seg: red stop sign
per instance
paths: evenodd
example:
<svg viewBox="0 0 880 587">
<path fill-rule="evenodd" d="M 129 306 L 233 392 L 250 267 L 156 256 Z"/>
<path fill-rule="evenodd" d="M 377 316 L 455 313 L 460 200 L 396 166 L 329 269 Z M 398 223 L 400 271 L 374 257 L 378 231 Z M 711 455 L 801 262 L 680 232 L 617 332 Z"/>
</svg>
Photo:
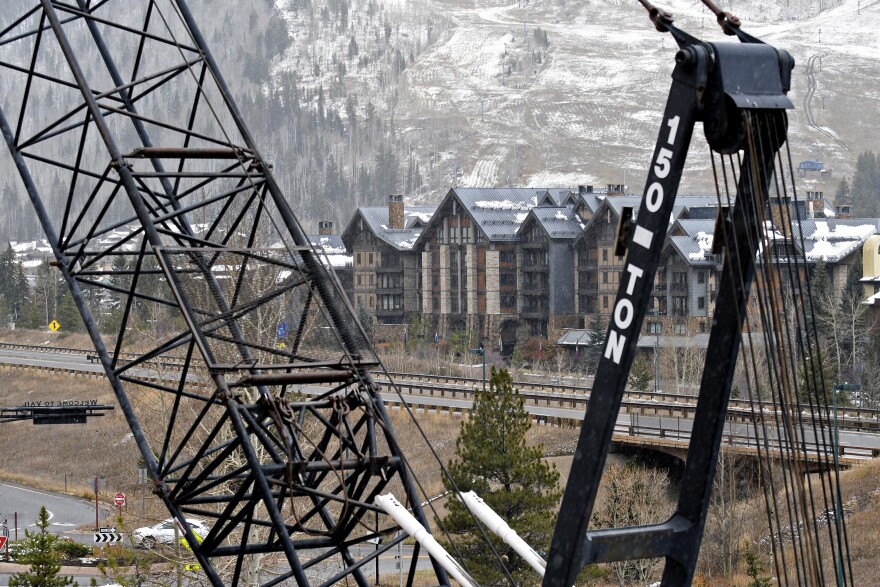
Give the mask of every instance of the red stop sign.
<svg viewBox="0 0 880 587">
<path fill-rule="evenodd" d="M 117 506 L 122 507 L 125 505 L 125 494 L 121 492 L 117 492 L 115 496 L 114 501 Z"/>
</svg>

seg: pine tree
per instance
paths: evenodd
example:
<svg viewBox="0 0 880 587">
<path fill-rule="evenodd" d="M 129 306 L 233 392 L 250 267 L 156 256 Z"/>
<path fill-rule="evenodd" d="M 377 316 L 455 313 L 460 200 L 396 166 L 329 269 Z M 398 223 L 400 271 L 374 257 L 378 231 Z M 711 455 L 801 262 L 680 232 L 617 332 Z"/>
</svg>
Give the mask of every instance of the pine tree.
<svg viewBox="0 0 880 587">
<path fill-rule="evenodd" d="M 476 391 L 470 418 L 462 425 L 462 432 L 457 442 L 456 453 L 448 468 L 450 478 L 443 479 L 448 490 L 454 487 L 463 492 L 473 490 L 527 542 L 538 551 L 548 549 L 556 517 L 555 509 L 561 496 L 558 472 L 555 467 L 542 461 L 542 446 L 526 446 L 526 434 L 530 426 L 529 416 L 507 370 L 492 367 L 488 391 Z M 448 514 L 442 519 L 445 529 L 456 536 L 454 552 L 460 554 L 461 561 L 478 582 L 485 585 L 498 584 L 504 581 L 504 575 L 490 548 L 483 540 L 474 520 L 459 500 L 451 499 L 448 504 Z M 493 535 L 490 539 L 518 584 L 534 583 L 534 573 L 515 552 Z"/>
<path fill-rule="evenodd" d="M 584 357 L 585 365 L 588 373 L 595 373 L 604 349 L 607 332 L 607 325 L 599 314 L 595 314 L 591 320 L 588 329 L 588 341 L 585 348 Z"/>
<path fill-rule="evenodd" d="M 9 578 L 9 587 L 63 587 L 78 584 L 69 577 L 59 576 L 61 565 L 61 558 L 55 547 L 60 538 L 48 532 L 49 518 L 47 509 L 42 506 L 37 524 L 38 531 L 25 530 L 24 549 L 24 554 L 18 558 L 17 562 L 30 565 L 30 571 L 15 574 Z"/>
<path fill-rule="evenodd" d="M 641 391 L 647 391 L 649 382 L 653 376 L 652 370 L 649 366 L 647 361 L 642 353 L 637 353 L 629 374 L 628 383 L 634 390 Z"/>
</svg>

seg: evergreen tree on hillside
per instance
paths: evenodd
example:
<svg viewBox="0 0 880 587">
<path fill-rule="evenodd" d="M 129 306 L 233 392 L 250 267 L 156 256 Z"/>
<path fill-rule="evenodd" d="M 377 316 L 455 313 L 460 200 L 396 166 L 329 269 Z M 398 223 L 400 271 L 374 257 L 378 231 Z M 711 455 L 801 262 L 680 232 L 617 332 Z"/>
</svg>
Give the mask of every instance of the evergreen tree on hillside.
<svg viewBox="0 0 880 587">
<path fill-rule="evenodd" d="M 25 538 L 23 542 L 23 555 L 18 557 L 16 562 L 30 565 L 29 571 L 15 574 L 9 579 L 8 587 L 64 587 L 78 584 L 69 577 L 59 576 L 61 565 L 61 556 L 56 550 L 56 545 L 60 539 L 56 536 L 48 532 L 49 516 L 46 508 L 42 507 L 39 514 L 36 531 L 25 530 Z"/>
<path fill-rule="evenodd" d="M 873 151 L 865 151 L 858 156 L 855 173 L 850 187 L 855 214 L 864 217 L 875 217 L 880 215 L 880 161 Z"/>
<path fill-rule="evenodd" d="M 29 287 L 21 264 L 16 258 L 12 245 L 8 244 L 6 250 L 0 254 L 0 298 L 4 303 L 4 311 L 0 313 L 0 324 L 4 324 L 7 319 L 20 323 L 27 312 L 26 307 L 29 297 Z"/>
<path fill-rule="evenodd" d="M 487 392 L 476 390 L 471 416 L 463 423 L 454 458 L 449 464 L 449 478 L 443 480 L 448 491 L 454 488 L 464 492 L 473 490 L 530 545 L 537 550 L 548 549 L 555 523 L 557 506 L 561 495 L 558 470 L 542 460 L 542 446 L 527 446 L 526 434 L 530 426 L 529 416 L 507 370 L 499 370 L 493 366 Z M 461 501 L 451 498 L 442 524 L 455 538 L 455 551 L 461 554 L 461 561 L 478 582 L 485 585 L 494 585 L 504 582 L 505 577 L 489 546 L 484 542 L 475 522 Z M 505 559 L 505 564 L 519 585 L 534 582 L 534 573 L 523 560 L 495 536 L 490 534 L 495 550 Z"/>
</svg>

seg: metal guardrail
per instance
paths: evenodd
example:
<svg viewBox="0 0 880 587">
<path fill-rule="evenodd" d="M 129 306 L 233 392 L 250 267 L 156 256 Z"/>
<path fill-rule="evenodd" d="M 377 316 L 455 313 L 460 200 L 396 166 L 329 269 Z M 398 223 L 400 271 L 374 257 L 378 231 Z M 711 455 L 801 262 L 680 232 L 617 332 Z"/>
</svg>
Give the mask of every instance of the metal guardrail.
<svg viewBox="0 0 880 587">
<path fill-rule="evenodd" d="M 690 439 L 690 430 L 680 428 L 678 419 L 673 420 L 676 425 L 664 425 L 661 418 L 660 425 L 654 426 L 637 422 L 616 425 L 614 441 L 631 444 L 648 445 L 655 449 L 687 450 Z M 729 449 L 736 450 L 749 454 L 756 454 L 759 450 L 773 458 L 788 458 L 792 450 L 785 442 L 771 436 L 756 440 L 753 436 L 726 430 L 722 438 L 723 444 Z M 437 403 L 437 398 L 432 396 L 409 395 L 401 393 L 411 409 L 439 413 L 464 414 L 470 410 L 470 405 L 456 406 Z M 852 464 L 862 460 L 880 457 L 880 448 L 848 444 L 842 444 L 838 449 L 839 461 Z M 578 427 L 582 416 L 548 416 L 528 409 L 539 407 L 526 405 L 534 422 L 542 424 Z M 806 461 L 824 463 L 830 458 L 824 451 L 817 450 L 808 443 L 800 449 Z M 402 403 L 400 397 L 385 391 L 383 398 L 392 408 Z M 469 402 L 463 396 L 460 401 Z"/>
<path fill-rule="evenodd" d="M 631 397 L 625 397 L 621 405 L 621 413 L 626 414 L 657 415 L 690 418 L 696 410 L 696 402 L 682 402 L 635 399 Z M 470 400 L 477 386 L 472 387 L 462 386 L 453 388 L 439 384 L 430 384 L 394 378 L 394 382 L 404 395 L 423 396 Z M 527 405 L 581 410 L 585 412 L 589 399 L 589 394 L 567 394 L 547 392 L 532 392 L 519 390 L 520 395 L 525 401 Z M 838 428 L 854 431 L 880 432 L 880 421 L 873 419 L 849 417 L 845 418 L 838 413 Z M 730 422 L 751 423 L 761 416 L 750 408 L 732 407 L 727 410 L 726 420 Z M 828 425 L 829 419 L 802 413 L 799 421 L 810 426 Z M 762 416 L 771 421 L 778 413 L 765 408 Z M 377 378 L 376 382 L 390 390 L 390 381 Z"/>
<path fill-rule="evenodd" d="M 589 395 L 591 388 L 562 384 L 551 377 L 548 383 L 535 383 L 524 381 L 516 381 L 512 385 L 521 392 L 533 391 L 551 394 L 570 395 Z M 680 404 L 696 404 L 697 399 L 696 395 L 667 392 L 640 391 L 631 389 L 626 391 L 626 398 L 635 401 Z M 409 380 L 444 383 L 466 387 L 475 388 L 482 385 L 482 379 L 452 376 L 400 373 L 388 373 L 398 383 Z M 860 407 L 838 407 L 838 417 L 842 423 L 845 419 L 853 419 L 863 421 L 876 421 L 880 427 L 880 410 Z M 738 409 L 751 411 L 753 402 L 756 408 L 773 409 L 773 405 L 763 401 L 763 405 L 748 400 L 730 398 L 729 403 L 729 411 Z"/>
</svg>

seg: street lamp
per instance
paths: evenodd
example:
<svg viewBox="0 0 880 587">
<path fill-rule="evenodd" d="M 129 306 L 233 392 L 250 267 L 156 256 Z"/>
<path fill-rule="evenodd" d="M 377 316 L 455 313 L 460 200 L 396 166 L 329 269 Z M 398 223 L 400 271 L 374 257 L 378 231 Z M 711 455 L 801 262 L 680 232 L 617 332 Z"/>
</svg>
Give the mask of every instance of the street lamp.
<svg viewBox="0 0 880 587">
<path fill-rule="evenodd" d="M 469 353 L 481 356 L 482 360 L 482 384 L 483 392 L 487 391 L 486 390 L 486 371 L 485 352 L 484 345 L 482 341 L 479 342 L 479 348 L 469 349 Z"/>
</svg>

